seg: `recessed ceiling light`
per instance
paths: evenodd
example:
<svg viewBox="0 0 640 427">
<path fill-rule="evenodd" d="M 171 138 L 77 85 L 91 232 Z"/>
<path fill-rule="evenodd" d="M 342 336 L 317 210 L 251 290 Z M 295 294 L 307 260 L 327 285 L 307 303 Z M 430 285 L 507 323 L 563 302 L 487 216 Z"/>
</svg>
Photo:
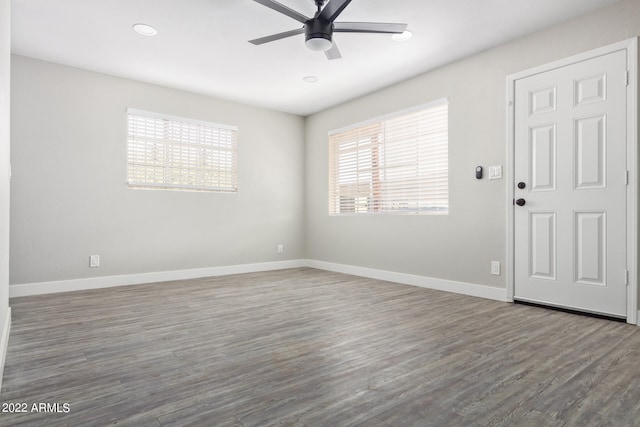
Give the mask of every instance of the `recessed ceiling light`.
<svg viewBox="0 0 640 427">
<path fill-rule="evenodd" d="M 319 81 L 319 78 L 315 76 L 305 76 L 304 78 L 303 76 L 303 81 L 307 82 L 308 83 L 315 83 Z"/>
<path fill-rule="evenodd" d="M 149 36 L 153 36 L 157 34 L 157 30 L 153 27 L 149 25 L 140 23 L 133 25 L 133 29 L 138 33 L 142 35 Z"/>
<path fill-rule="evenodd" d="M 404 41 L 408 40 L 412 37 L 413 33 L 411 31 L 407 30 L 406 30 L 402 33 L 394 34 L 392 35 L 392 39 L 396 41 Z"/>
</svg>

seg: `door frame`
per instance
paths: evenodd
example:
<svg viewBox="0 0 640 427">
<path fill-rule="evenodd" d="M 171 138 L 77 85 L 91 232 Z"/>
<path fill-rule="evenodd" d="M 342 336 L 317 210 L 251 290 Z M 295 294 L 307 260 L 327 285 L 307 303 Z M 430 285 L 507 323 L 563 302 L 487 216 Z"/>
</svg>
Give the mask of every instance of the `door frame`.
<svg viewBox="0 0 640 427">
<path fill-rule="evenodd" d="M 628 274 L 627 297 L 627 323 L 640 325 L 640 313 L 638 313 L 638 190 L 638 56 L 638 38 L 636 37 L 556 61 L 507 76 L 507 164 L 505 178 L 507 189 L 507 259 L 505 271 L 507 290 L 507 300 L 513 303 L 515 286 L 515 235 L 514 208 L 512 201 L 515 195 L 514 184 L 515 147 L 515 85 L 518 80 L 590 59 L 622 50 L 626 51 L 627 59 L 627 158 L 628 181 L 627 190 L 627 263 Z"/>
</svg>

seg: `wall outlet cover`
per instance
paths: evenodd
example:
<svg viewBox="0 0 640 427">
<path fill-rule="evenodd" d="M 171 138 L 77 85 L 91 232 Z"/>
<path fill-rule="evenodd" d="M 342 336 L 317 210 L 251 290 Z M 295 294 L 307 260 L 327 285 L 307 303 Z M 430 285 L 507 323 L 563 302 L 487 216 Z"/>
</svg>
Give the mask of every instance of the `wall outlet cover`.
<svg viewBox="0 0 640 427">
<path fill-rule="evenodd" d="M 496 275 L 500 275 L 500 262 L 498 261 L 491 261 L 491 274 Z"/>
<path fill-rule="evenodd" d="M 98 255 L 91 255 L 90 258 L 89 267 L 92 268 L 96 268 L 100 266 L 100 256 Z"/>
</svg>

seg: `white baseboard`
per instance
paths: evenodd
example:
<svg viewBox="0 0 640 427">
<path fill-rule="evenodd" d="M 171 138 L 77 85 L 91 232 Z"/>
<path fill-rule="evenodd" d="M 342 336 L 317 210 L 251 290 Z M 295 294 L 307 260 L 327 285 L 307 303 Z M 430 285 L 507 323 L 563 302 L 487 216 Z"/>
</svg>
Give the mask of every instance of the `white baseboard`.
<svg viewBox="0 0 640 427">
<path fill-rule="evenodd" d="M 16 297 L 93 289 L 139 284 L 217 276 L 275 270 L 304 267 L 309 267 L 409 285 L 445 291 L 506 302 L 507 298 L 506 289 L 488 286 L 395 272 L 307 259 L 260 263 L 205 268 L 100 277 L 10 285 L 9 294 L 11 298 Z"/>
<path fill-rule="evenodd" d="M 505 302 L 507 302 L 507 293 L 506 288 L 501 288 L 464 282 L 460 282 L 423 276 L 388 271 L 320 261 L 312 260 L 305 260 L 305 266 L 331 271 L 398 283 L 415 286 L 467 295 Z"/>
<path fill-rule="evenodd" d="M 0 391 L 2 386 L 2 381 L 6 357 L 11 326 L 11 307 L 7 307 L 7 314 L 4 322 L 4 326 L 0 340 Z"/>
<path fill-rule="evenodd" d="M 203 268 L 157 272 L 76 279 L 12 285 L 9 286 L 9 298 L 17 297 L 102 288 L 158 282 L 199 278 L 265 271 L 304 267 L 304 260 L 283 261 L 259 263 Z"/>
</svg>

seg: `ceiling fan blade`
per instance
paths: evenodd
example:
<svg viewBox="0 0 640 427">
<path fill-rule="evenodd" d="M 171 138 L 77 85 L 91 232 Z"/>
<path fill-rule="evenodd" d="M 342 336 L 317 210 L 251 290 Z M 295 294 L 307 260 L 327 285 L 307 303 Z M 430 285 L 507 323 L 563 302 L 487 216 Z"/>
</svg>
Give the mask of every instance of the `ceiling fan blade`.
<svg viewBox="0 0 640 427">
<path fill-rule="evenodd" d="M 333 31 L 336 32 L 369 33 L 389 33 L 393 34 L 405 32 L 407 24 L 391 23 L 381 23 L 359 22 L 335 22 Z"/>
<path fill-rule="evenodd" d="M 352 0 L 329 0 L 329 1 L 321 12 L 319 18 L 326 20 L 330 22 L 333 22 Z"/>
<path fill-rule="evenodd" d="M 275 34 L 256 39 L 250 40 L 249 42 L 255 45 L 259 45 L 277 40 L 304 33 L 304 28 L 300 28 L 298 29 L 292 30 L 285 32 Z"/>
<path fill-rule="evenodd" d="M 330 60 L 337 59 L 341 58 L 341 55 L 336 43 L 334 41 L 331 48 L 325 51 L 326 58 Z"/>
<path fill-rule="evenodd" d="M 273 0 L 253 0 L 256 2 L 274 10 L 290 17 L 304 24 L 304 23 L 310 19 L 304 15 L 284 5 Z"/>
</svg>

